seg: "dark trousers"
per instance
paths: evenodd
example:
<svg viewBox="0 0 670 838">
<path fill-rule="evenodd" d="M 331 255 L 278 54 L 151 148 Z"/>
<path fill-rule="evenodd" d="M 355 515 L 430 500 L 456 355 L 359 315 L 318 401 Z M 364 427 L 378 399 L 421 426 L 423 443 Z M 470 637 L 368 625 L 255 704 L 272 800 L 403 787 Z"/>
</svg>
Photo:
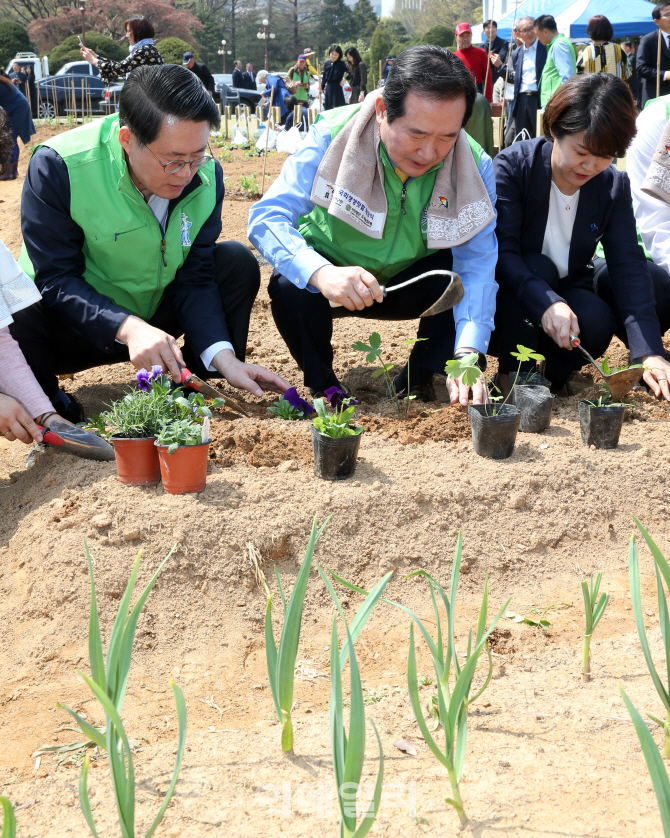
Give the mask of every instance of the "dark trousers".
<svg viewBox="0 0 670 838">
<path fill-rule="evenodd" d="M 539 92 L 534 92 L 530 93 L 518 93 L 514 113 L 505 135 L 505 147 L 511 145 L 515 137 L 525 128 L 529 133 L 531 138 L 536 138 L 537 113 L 540 108 L 540 97 Z"/>
<path fill-rule="evenodd" d="M 606 260 L 598 257 L 593 260 L 593 269 L 588 269 L 570 284 L 567 279 L 559 279 L 556 267 L 549 258 L 541 254 L 525 254 L 524 260 L 528 268 L 561 295 L 576 315 L 580 326 L 580 341 L 595 359 L 605 353 L 614 334 L 628 347 L 625 321 L 620 312 L 612 287 Z M 547 358 L 546 376 L 558 389 L 563 385 L 571 373 L 586 365 L 589 361 L 577 350 L 560 349 L 538 324 L 530 324 L 531 317 L 514 295 L 500 289 L 498 293 L 494 334 L 491 341 L 493 354 L 499 357 L 499 369 L 504 373 L 517 368 L 517 361 L 508 354 L 519 344 L 535 349 Z M 653 282 L 661 336 L 670 328 L 670 277 L 663 268 L 648 262 Z"/>
<path fill-rule="evenodd" d="M 98 349 L 73 329 L 72 325 L 41 302 L 17 312 L 10 328 L 11 334 L 19 344 L 33 372 L 49 399 L 53 400 L 58 391 L 57 375 L 74 373 L 99 366 L 128 361 L 129 355 L 127 347 L 117 342 L 109 353 Z M 231 342 L 239 359 L 244 361 L 251 310 L 260 286 L 260 272 L 255 258 L 248 248 L 237 242 L 223 242 L 216 245 L 214 278 L 219 288 Z M 177 314 L 166 295 L 149 323 L 177 338 L 184 333 Z M 188 337 L 182 350 L 186 366 L 194 373 L 203 378 L 220 377 L 218 373 L 205 370 L 199 355 L 190 347 Z"/>
<path fill-rule="evenodd" d="M 317 391 L 335 385 L 336 379 L 333 371 L 332 324 L 333 318 L 354 317 L 372 320 L 405 320 L 416 319 L 439 298 L 448 285 L 449 277 L 430 277 L 397 292 L 390 292 L 381 304 L 375 303 L 361 311 L 348 311 L 345 307 L 333 308 L 322 294 L 299 288 L 276 271 L 271 277 L 269 288 L 273 318 L 292 356 L 304 374 L 304 385 Z M 447 311 L 420 320 L 417 336 L 427 340 L 414 344 L 411 354 L 411 368 L 418 373 L 418 366 L 433 372 L 444 373 L 445 363 L 453 356 L 455 337 L 455 324 L 453 312 Z M 442 250 L 422 259 L 392 278 L 387 285 L 387 289 L 428 270 L 452 270 L 452 255 L 450 250 Z M 362 326 L 360 338 L 367 341 L 368 332 Z"/>
</svg>

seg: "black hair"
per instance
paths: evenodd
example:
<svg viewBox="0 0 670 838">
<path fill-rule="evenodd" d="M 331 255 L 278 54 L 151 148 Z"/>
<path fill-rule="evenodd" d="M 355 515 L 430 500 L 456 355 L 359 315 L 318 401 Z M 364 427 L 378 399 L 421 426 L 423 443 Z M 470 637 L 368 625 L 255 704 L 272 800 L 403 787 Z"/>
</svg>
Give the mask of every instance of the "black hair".
<svg viewBox="0 0 670 838">
<path fill-rule="evenodd" d="M 4 174 L 7 170 L 11 153 L 15 143 L 12 131 L 9 125 L 9 120 L 6 111 L 0 106 L 0 174 Z"/>
<path fill-rule="evenodd" d="M 595 15 L 589 19 L 586 30 L 587 36 L 595 41 L 610 41 L 614 35 L 612 24 L 606 16 L 602 15 Z"/>
<path fill-rule="evenodd" d="M 453 52 L 437 45 L 418 45 L 403 50 L 391 66 L 383 92 L 383 97 L 387 112 L 388 123 L 404 116 L 406 95 L 410 92 L 429 99 L 438 100 L 454 100 L 463 96 L 467 104 L 463 121 L 464 126 L 471 116 L 477 93 L 475 83 L 467 67 Z"/>
<path fill-rule="evenodd" d="M 350 47 L 346 49 L 345 54 L 348 60 L 350 55 L 353 59 L 353 60 L 349 62 L 353 67 L 357 67 L 360 63 L 362 59 L 358 51 L 355 47 Z"/>
<path fill-rule="evenodd" d="M 164 118 L 169 117 L 184 121 L 209 122 L 211 128 L 217 131 L 220 125 L 220 115 L 216 105 L 199 80 L 189 69 L 180 65 L 166 64 L 157 66 L 143 65 L 131 72 L 122 88 L 119 107 L 120 126 L 127 126 L 141 144 L 146 146 L 154 141 L 159 134 Z"/>
<path fill-rule="evenodd" d="M 339 60 L 342 60 L 343 54 L 341 46 L 336 44 L 332 44 L 328 49 L 329 54 L 334 51 L 338 54 Z"/>
<path fill-rule="evenodd" d="M 134 16 L 124 21 L 124 29 L 132 32 L 135 42 L 136 43 L 142 40 L 150 38 L 153 39 L 155 35 L 155 31 L 151 22 L 145 16 Z"/>
<path fill-rule="evenodd" d="M 557 26 L 556 21 L 553 15 L 548 14 L 544 14 L 537 17 L 534 21 L 534 26 L 539 29 L 545 29 L 551 31 L 557 31 Z M 670 0 L 667 1 L 670 3 Z"/>
<path fill-rule="evenodd" d="M 498 23 L 494 20 L 487 20 L 483 22 L 483 28 L 485 28 L 490 25 L 494 25 L 497 29 Z"/>
<path fill-rule="evenodd" d="M 637 109 L 629 87 L 624 81 L 612 75 L 603 73 L 590 73 L 571 77 L 558 88 L 545 107 L 543 123 L 545 136 L 549 141 L 584 132 L 583 145 L 590 153 L 600 157 L 625 157 L 627 149 L 636 133 L 636 123 Z"/>
<path fill-rule="evenodd" d="M 663 0 L 657 4 L 652 11 L 652 20 L 659 20 L 661 16 L 661 11 L 666 7 L 670 6 L 670 0 Z"/>
<path fill-rule="evenodd" d="M 284 98 L 284 104 L 287 108 L 292 109 L 300 102 L 294 95 L 290 95 Z"/>
</svg>

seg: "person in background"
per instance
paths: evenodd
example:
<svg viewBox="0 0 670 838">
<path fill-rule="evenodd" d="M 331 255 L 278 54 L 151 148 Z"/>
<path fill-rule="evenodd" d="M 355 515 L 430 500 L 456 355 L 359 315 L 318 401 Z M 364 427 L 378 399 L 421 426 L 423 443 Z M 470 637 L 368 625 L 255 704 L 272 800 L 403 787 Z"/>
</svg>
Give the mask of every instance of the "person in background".
<svg viewBox="0 0 670 838">
<path fill-rule="evenodd" d="M 492 90 L 493 84 L 491 71 L 487 73 L 488 57 L 484 50 L 472 45 L 472 31 L 469 23 L 463 22 L 458 24 L 455 30 L 456 41 L 458 48 L 455 53 L 464 63 L 472 75 L 479 92 L 483 94 L 490 104 L 492 98 Z"/>
<path fill-rule="evenodd" d="M 314 51 L 309 47 L 304 49 L 302 54 L 304 54 L 306 59 L 306 65 L 309 71 L 311 76 L 318 77 L 318 73 L 310 60 L 310 58 L 314 56 Z"/>
<path fill-rule="evenodd" d="M 382 86 L 385 84 L 386 80 L 395 60 L 395 56 L 387 56 L 384 62 L 382 70 Z"/>
<path fill-rule="evenodd" d="M 534 24 L 537 39 L 547 48 L 547 57 L 540 81 L 540 103 L 543 108 L 560 85 L 576 74 L 576 56 L 574 48 L 569 39 L 558 32 L 555 19 L 552 15 L 544 14 L 535 19 Z"/>
<path fill-rule="evenodd" d="M 499 210 L 497 228 L 499 252 L 496 274 L 498 285 L 495 339 L 501 377 L 517 366 L 510 354 L 520 343 L 546 356 L 546 374 L 558 394 L 567 395 L 566 383 L 570 374 L 589 362 L 571 345 L 570 334 L 579 335 L 583 346 L 596 358 L 605 353 L 615 333 L 630 349 L 631 362 L 645 364 L 644 380 L 656 395 L 670 399 L 670 364 L 666 359 L 661 335 L 670 325 L 670 278 L 661 269 L 652 271 L 638 243 L 628 175 L 611 165 L 614 157 L 624 157 L 636 130 L 636 108 L 628 85 L 609 73 L 574 76 L 559 87 L 544 110 L 545 137 L 517 143 L 498 154 L 494 161 Z M 606 258 L 592 259 L 598 243 L 602 244 Z"/>
<path fill-rule="evenodd" d="M 300 131 L 307 132 L 309 129 L 308 110 L 304 103 L 299 102 L 295 95 L 288 95 L 285 100 L 285 104 L 288 109 L 288 114 L 283 128 L 288 132 L 294 125 L 294 108 L 297 104 L 301 104 L 301 120 L 297 126 Z"/>
<path fill-rule="evenodd" d="M 505 65 L 508 57 L 509 49 L 509 43 L 503 39 L 497 36 L 497 22 L 493 20 L 486 20 L 483 25 L 483 31 L 486 36 L 486 40 L 479 47 L 484 49 L 490 57 L 491 67 L 490 71 L 493 76 L 493 82 L 494 86 L 498 78 L 505 75 Z"/>
<path fill-rule="evenodd" d="M 346 103 L 342 88 L 344 84 L 344 77 L 347 67 L 342 58 L 343 54 L 340 45 L 333 44 L 329 49 L 330 59 L 325 62 L 322 75 L 322 89 L 325 93 L 324 110 L 328 110 L 344 106 Z"/>
<path fill-rule="evenodd" d="M 418 341 L 411 351 L 411 381 L 406 366 L 395 379 L 396 389 L 426 401 L 434 401 L 433 374 L 444 374 L 446 360 L 477 351 L 483 367 L 495 310 L 495 196 L 491 158 L 461 129 L 468 121 L 477 92 L 471 74 L 452 52 L 434 44 L 406 48 L 394 63 L 383 89 L 370 93 L 359 108 L 341 108 L 319 115 L 297 153 L 286 160 L 279 176 L 250 211 L 248 237 L 274 268 L 269 287 L 273 318 L 313 395 L 339 383 L 333 370 L 332 328 L 334 318 L 347 317 L 405 321 L 416 318 L 439 298 L 451 280 L 442 272 L 383 297 L 381 286 L 392 287 L 425 272 L 454 270 L 461 276 L 465 297 L 452 310 L 419 320 Z M 447 381 L 451 402 L 467 405 L 469 388 L 461 382 Z M 484 401 L 483 384 L 472 387 L 475 403 Z"/>
<path fill-rule="evenodd" d="M 362 102 L 367 94 L 367 65 L 362 60 L 358 51 L 355 47 L 351 47 L 346 50 L 345 54 L 350 70 L 345 74 L 351 85 L 352 89 L 349 105 L 354 105 Z"/>
<path fill-rule="evenodd" d="M 272 100 L 272 107 L 279 107 L 281 112 L 281 124 L 284 124 L 289 112 L 285 102 L 286 98 L 291 95 L 282 77 L 269 73 L 264 70 L 260 70 L 256 77 L 258 83 L 266 85 L 263 96 L 262 104 L 264 108 L 264 118 L 268 119 L 268 109 Z M 271 93 L 274 88 L 274 94 Z"/>
<path fill-rule="evenodd" d="M 22 95 L 26 96 L 26 83 L 28 79 L 26 74 L 19 63 L 15 61 L 12 65 L 12 69 L 8 75 L 12 82 L 17 88 Z"/>
<path fill-rule="evenodd" d="M 582 50 L 577 61 L 577 71 L 586 73 L 605 72 L 627 80 L 631 74 L 626 53 L 619 44 L 611 43 L 613 36 L 613 27 L 609 20 L 603 15 L 597 15 L 590 18 L 587 25 L 586 33 L 593 43 Z"/>
<path fill-rule="evenodd" d="M 636 71 L 641 83 L 641 107 L 645 108 L 646 102 L 657 97 L 657 77 L 658 40 L 658 30 L 661 30 L 661 42 L 660 81 L 659 96 L 665 96 L 670 94 L 670 0 L 662 0 L 653 9 L 651 13 L 654 23 L 658 28 L 641 38 L 637 51 Z"/>
<path fill-rule="evenodd" d="M 0 176 L 0 180 L 16 179 L 18 175 L 18 164 L 20 153 L 18 138 L 20 137 L 24 145 L 28 145 L 30 139 L 36 132 L 31 115 L 30 107 L 27 100 L 7 76 L 0 70 L 0 106 L 7 115 L 8 121 L 7 126 L 11 133 L 13 144 L 8 163 L 4 172 Z"/>
<path fill-rule="evenodd" d="M 235 60 L 232 75 L 232 87 L 238 89 L 246 89 L 245 84 L 244 77 L 242 71 L 242 64 L 241 60 Z"/>
<path fill-rule="evenodd" d="M 491 115 L 491 106 L 484 96 L 478 92 L 474 103 L 472 115 L 464 127 L 465 132 L 476 141 L 492 159 L 494 154 L 493 125 Z"/>
<path fill-rule="evenodd" d="M 627 56 L 627 61 L 630 72 L 627 82 L 630 88 L 639 111 L 641 105 L 640 101 L 641 91 L 640 79 L 637 72 L 636 66 L 637 62 L 636 47 L 636 43 L 632 41 L 622 41 L 621 48 Z"/>
<path fill-rule="evenodd" d="M 508 124 L 505 137 L 505 144 L 509 147 L 515 138 L 525 130 L 530 138 L 535 138 L 537 131 L 537 113 L 540 108 L 540 83 L 547 56 L 547 49 L 537 38 L 534 26 L 534 19 L 530 17 L 522 17 L 518 23 L 522 45 L 516 48 L 512 55 L 509 80 L 514 86 L 514 96 L 510 107 Z"/>
<path fill-rule="evenodd" d="M 206 65 L 200 62 L 196 62 L 192 52 L 185 52 L 183 56 L 183 65 L 198 77 L 207 91 L 214 97 L 215 83 L 213 77 Z M 241 67 L 241 62 L 237 62 L 239 63 Z"/>
<path fill-rule="evenodd" d="M 27 65 L 24 71 L 28 79 L 27 84 L 27 96 L 29 100 L 31 108 L 31 114 L 33 118 L 37 118 L 38 114 L 37 109 L 37 94 L 35 76 L 31 65 Z"/>
<path fill-rule="evenodd" d="M 307 103 L 309 99 L 309 93 L 310 75 L 305 55 L 299 55 L 296 63 L 288 72 L 288 78 L 293 91 L 293 95 L 298 101 Z"/>
<path fill-rule="evenodd" d="M 134 16 L 124 22 L 124 28 L 129 44 L 129 57 L 120 61 L 116 61 L 100 57 L 92 50 L 82 45 L 80 51 L 83 59 L 98 68 L 102 79 L 105 84 L 109 84 L 119 77 L 124 76 L 139 66 L 148 65 L 163 65 L 164 61 L 154 43 L 155 30 L 150 20 L 142 16 Z"/>
<path fill-rule="evenodd" d="M 244 85 L 245 89 L 256 90 L 256 81 L 252 63 L 246 63 L 246 70 L 244 74 Z"/>
</svg>

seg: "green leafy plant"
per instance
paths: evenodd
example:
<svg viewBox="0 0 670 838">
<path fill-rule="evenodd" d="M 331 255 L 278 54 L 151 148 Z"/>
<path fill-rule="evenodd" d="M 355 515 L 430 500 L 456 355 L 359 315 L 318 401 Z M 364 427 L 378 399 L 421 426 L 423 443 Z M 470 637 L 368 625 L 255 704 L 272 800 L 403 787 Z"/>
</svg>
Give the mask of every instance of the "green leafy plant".
<svg viewBox="0 0 670 838">
<path fill-rule="evenodd" d="M 235 162 L 235 156 L 231 150 L 224 146 L 221 150 L 219 155 L 219 159 L 222 164 L 226 164 Z"/>
<path fill-rule="evenodd" d="M 513 611 L 507 611 L 505 617 L 512 620 L 517 623 L 524 623 L 532 627 L 545 629 L 550 627 L 551 623 L 548 620 L 541 617 L 537 619 L 532 618 Z"/>
<path fill-rule="evenodd" d="M 462 377 L 462 381 L 466 386 L 473 387 L 481 377 L 487 384 L 487 404 L 491 405 L 491 415 L 495 416 L 508 401 L 516 385 L 522 364 L 531 360 L 540 361 L 545 360 L 544 356 L 522 345 L 517 345 L 517 352 L 509 353 L 518 360 L 518 368 L 510 377 L 513 382 L 507 395 L 503 400 L 502 395 L 496 396 L 491 396 L 489 391 L 494 390 L 500 394 L 500 390 L 493 382 L 477 365 L 478 353 L 474 352 L 459 359 L 453 359 L 446 362 L 445 371 L 451 380 L 456 380 Z M 498 405 L 499 400 L 503 403 Z"/>
<path fill-rule="evenodd" d="M 381 338 L 378 332 L 374 332 L 369 336 L 367 345 L 359 340 L 351 346 L 354 350 L 367 353 L 366 358 L 367 363 L 373 364 L 378 362 L 381 366 L 372 373 L 372 378 L 375 379 L 383 376 L 386 384 L 387 392 L 394 402 L 398 413 L 401 413 L 399 400 L 391 374 L 393 368 L 393 364 L 383 359 L 382 356 Z"/>
<path fill-rule="evenodd" d="M 634 369 L 643 367 L 643 364 L 640 363 L 628 365 L 624 365 L 617 367 L 609 367 L 609 357 L 605 355 L 605 357 L 601 363 L 601 368 L 604 374 L 608 375 L 629 369 Z"/>
<path fill-rule="evenodd" d="M 145 438 L 157 435 L 165 421 L 171 418 L 174 413 L 169 376 L 163 374 L 160 367 L 155 367 L 151 371 L 143 370 L 137 373 L 138 388 L 134 388 L 121 399 L 109 405 L 109 409 L 93 419 L 90 428 L 104 437 L 116 436 L 122 438 Z"/>
<path fill-rule="evenodd" d="M 303 411 L 297 409 L 285 399 L 282 396 L 276 401 L 268 407 L 268 411 L 278 418 L 285 420 L 299 420 L 306 418 Z"/>
<path fill-rule="evenodd" d="M 174 454 L 179 447 L 198 445 L 202 443 L 202 425 L 197 423 L 190 419 L 179 419 L 170 422 L 164 425 L 158 435 L 156 440 L 159 445 L 168 445 L 168 454 Z"/>
<path fill-rule="evenodd" d="M 333 438 L 341 438 L 360 434 L 366 429 L 362 426 L 354 428 L 350 427 L 358 400 L 351 398 L 344 398 L 339 401 L 331 400 L 331 405 L 334 409 L 334 413 L 329 413 L 326 404 L 326 400 L 322 398 L 314 399 L 314 408 L 317 414 L 312 423 L 321 434 Z"/>
<path fill-rule="evenodd" d="M 645 660 L 653 683 L 666 711 L 665 723 L 655 716 L 647 714 L 665 732 L 664 745 L 664 757 L 670 760 L 670 621 L 667 600 L 662 581 L 670 588 L 670 567 L 657 545 L 639 521 L 633 516 L 635 522 L 646 542 L 653 557 L 656 577 L 659 617 L 661 634 L 666 653 L 666 671 L 669 687 L 665 687 L 654 665 L 646 635 L 641 599 L 638 556 L 635 534 L 631 538 L 629 549 L 629 575 L 633 613 L 640 642 Z"/>
<path fill-rule="evenodd" d="M 2 807 L 3 815 L 3 824 L 1 838 L 15 838 L 16 834 L 16 821 L 12 804 L 9 799 L 3 796 L 0 796 L 0 806 Z"/>
<path fill-rule="evenodd" d="M 585 400 L 585 403 L 591 407 L 597 408 L 608 407 L 631 407 L 632 405 L 626 403 L 612 402 L 611 399 L 611 393 L 609 387 L 604 384 L 600 384 L 604 391 L 605 392 L 596 399 L 590 400 Z"/>
<path fill-rule="evenodd" d="M 609 594 L 603 593 L 598 597 L 602 577 L 602 573 L 598 572 L 595 577 L 591 576 L 589 582 L 581 579 L 581 584 L 585 610 L 585 630 L 582 649 L 582 680 L 586 682 L 590 681 L 590 643 L 593 632 L 602 616 L 609 601 Z"/>
<path fill-rule="evenodd" d="M 633 722 L 650 776 L 659 807 L 662 825 L 665 838 L 670 838 L 670 781 L 656 744 L 643 718 L 628 697 L 623 688 L 618 687 Z"/>
<path fill-rule="evenodd" d="M 134 637 L 139 616 L 160 572 L 171 555 L 172 550 L 161 563 L 132 609 L 130 604 L 140 565 L 141 551 L 137 557 L 111 632 L 105 661 L 103 654 L 92 563 L 88 547 L 85 543 L 85 549 L 91 584 L 91 601 L 89 627 L 89 658 L 91 677 L 78 670 L 80 675 L 104 710 L 106 718 L 105 735 L 71 709 L 58 705 L 72 716 L 85 736 L 108 754 L 118 817 L 122 838 L 135 838 L 135 776 L 131 749 L 121 718 L 121 712 L 129 674 Z M 186 707 L 183 694 L 177 685 L 170 682 L 176 705 L 179 731 L 176 759 L 172 779 L 159 811 L 144 838 L 150 838 L 160 823 L 169 804 L 177 782 L 184 753 L 186 734 Z M 85 819 L 93 835 L 98 838 L 89 800 L 88 787 L 89 758 L 87 756 L 82 769 L 79 786 L 80 802 Z"/>
<path fill-rule="evenodd" d="M 254 198 L 260 195 L 260 188 L 257 182 L 257 178 L 256 173 L 249 176 L 243 175 L 239 177 L 239 183 L 240 189 L 250 197 Z"/>
</svg>

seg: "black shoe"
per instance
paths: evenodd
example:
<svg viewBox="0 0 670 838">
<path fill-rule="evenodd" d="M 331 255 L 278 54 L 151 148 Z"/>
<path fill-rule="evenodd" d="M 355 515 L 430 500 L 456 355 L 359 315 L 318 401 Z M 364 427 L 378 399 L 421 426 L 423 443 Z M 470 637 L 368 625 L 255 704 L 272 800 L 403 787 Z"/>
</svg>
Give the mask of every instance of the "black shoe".
<svg viewBox="0 0 670 838">
<path fill-rule="evenodd" d="M 343 384 L 333 375 L 334 383 L 330 383 L 322 389 L 318 389 L 310 387 L 308 389 L 312 399 L 321 398 L 326 398 L 325 394 L 325 390 L 329 389 L 332 387 L 336 387 L 340 389 L 348 396 L 350 392 L 347 387 Z"/>
<path fill-rule="evenodd" d="M 85 415 L 82 406 L 74 396 L 70 394 L 66 394 L 62 389 L 59 389 L 57 396 L 51 401 L 54 408 L 61 417 L 75 424 L 85 421 Z"/>
<path fill-rule="evenodd" d="M 409 395 L 418 401 L 424 402 L 432 402 L 438 400 L 432 381 L 411 385 Z M 398 398 L 405 398 L 407 394 L 406 390 L 407 382 L 403 377 L 401 373 L 393 379 L 393 385 Z M 387 397 L 392 398 L 393 394 L 388 390 Z"/>
</svg>

